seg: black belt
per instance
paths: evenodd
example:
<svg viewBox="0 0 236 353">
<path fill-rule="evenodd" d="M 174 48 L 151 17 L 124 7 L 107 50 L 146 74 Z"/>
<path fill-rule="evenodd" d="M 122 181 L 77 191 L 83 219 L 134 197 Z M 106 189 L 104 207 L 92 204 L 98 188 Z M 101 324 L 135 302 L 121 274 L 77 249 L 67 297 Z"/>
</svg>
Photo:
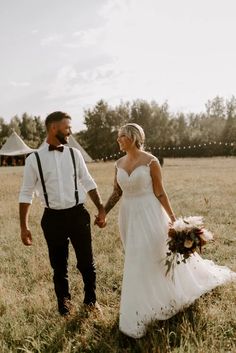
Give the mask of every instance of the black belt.
<svg viewBox="0 0 236 353">
<path fill-rule="evenodd" d="M 78 204 L 72 207 L 64 209 L 54 209 L 46 207 L 44 208 L 45 212 L 54 213 L 63 213 L 70 212 L 70 211 L 75 209 L 78 208 L 84 208 L 84 204 L 83 203 L 79 203 L 81 204 Z"/>
</svg>

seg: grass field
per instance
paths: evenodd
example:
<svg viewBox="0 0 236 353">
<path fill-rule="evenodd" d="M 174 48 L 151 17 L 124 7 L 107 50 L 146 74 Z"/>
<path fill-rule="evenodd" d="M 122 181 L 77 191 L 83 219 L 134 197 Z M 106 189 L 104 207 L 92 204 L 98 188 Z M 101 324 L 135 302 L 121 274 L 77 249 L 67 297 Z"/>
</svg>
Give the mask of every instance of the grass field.
<svg viewBox="0 0 236 353">
<path fill-rule="evenodd" d="M 104 311 L 105 319 L 97 318 L 93 315 L 88 316 L 80 309 L 83 297 L 81 276 L 77 273 L 74 252 L 70 252 L 69 274 L 73 302 L 77 308 L 78 314 L 67 322 L 58 315 L 46 245 L 39 225 L 43 210 L 36 198 L 31 209 L 30 223 L 33 236 L 33 247 L 26 247 L 20 242 L 18 212 L 18 195 L 23 171 L 21 167 L 1 167 L 0 172 L 0 274 L 0 353 L 22 352 L 69 353 L 75 352 L 122 353 L 140 352 L 147 353 L 184 353 L 214 353 L 236 353 L 236 285 L 230 284 L 218 288 L 198 300 L 187 310 L 166 321 L 153 323 L 145 337 L 138 340 L 129 339 L 118 332 L 118 318 L 123 262 L 124 258 L 118 231 L 117 221 L 118 205 L 109 215 L 107 227 L 103 230 L 93 227 L 93 238 L 94 252 L 97 268 L 97 291 L 98 299 Z M 230 267 L 236 271 L 236 158 L 213 158 L 211 159 L 166 159 L 163 171 L 165 186 L 177 216 L 184 215 L 204 215 L 206 227 L 215 233 L 215 242 L 204 249 L 203 256 Z M 90 171 L 97 183 L 102 196 L 105 201 L 112 190 L 114 165 L 110 162 L 89 165 Z M 96 212 L 89 200 L 88 207 L 93 218 Z"/>
</svg>

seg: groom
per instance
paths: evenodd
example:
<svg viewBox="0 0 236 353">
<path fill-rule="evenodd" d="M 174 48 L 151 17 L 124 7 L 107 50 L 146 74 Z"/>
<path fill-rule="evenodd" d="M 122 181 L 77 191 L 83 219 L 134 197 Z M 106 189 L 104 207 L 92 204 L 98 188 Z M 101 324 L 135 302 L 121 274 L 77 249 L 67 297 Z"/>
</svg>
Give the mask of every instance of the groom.
<svg viewBox="0 0 236 353">
<path fill-rule="evenodd" d="M 28 246 L 32 245 L 32 236 L 28 224 L 29 212 L 35 190 L 38 191 L 41 201 L 45 208 L 41 222 L 41 226 L 47 243 L 50 261 L 54 274 L 53 278 L 59 313 L 64 316 L 70 314 L 71 305 L 70 301 L 71 297 L 68 282 L 68 246 L 70 240 L 75 252 L 77 260 L 77 267 L 82 275 L 84 286 L 84 304 L 90 308 L 99 308 L 96 298 L 96 274 L 92 251 L 90 221 L 90 216 L 84 205 L 87 192 L 98 210 L 95 223 L 101 227 L 105 226 L 105 212 L 96 184 L 89 173 L 81 154 L 77 149 L 64 146 L 67 142 L 71 131 L 71 117 L 63 112 L 57 111 L 47 116 L 45 122 L 47 133 L 47 137 L 45 145 L 26 159 L 23 181 L 19 198 L 20 223 L 21 227 L 21 238 L 24 245 Z"/>
</svg>

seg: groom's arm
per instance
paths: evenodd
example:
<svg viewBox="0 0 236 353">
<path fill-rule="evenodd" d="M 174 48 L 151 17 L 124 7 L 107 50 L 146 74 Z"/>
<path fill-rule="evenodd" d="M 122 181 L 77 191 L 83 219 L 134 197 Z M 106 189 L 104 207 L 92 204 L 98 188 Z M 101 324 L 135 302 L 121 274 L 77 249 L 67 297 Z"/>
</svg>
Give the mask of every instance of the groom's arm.
<svg viewBox="0 0 236 353">
<path fill-rule="evenodd" d="M 24 169 L 23 181 L 22 184 L 19 197 L 19 211 L 20 221 L 21 233 L 21 237 L 23 244 L 28 246 L 32 244 L 32 236 L 30 231 L 28 222 L 30 206 L 31 206 L 34 195 L 34 192 L 37 181 L 37 176 L 33 164 L 34 158 L 32 154 L 27 157 Z"/>
<path fill-rule="evenodd" d="M 32 236 L 28 225 L 29 211 L 31 204 L 27 203 L 20 203 L 19 206 L 20 221 L 21 233 L 21 237 L 23 244 L 27 246 L 32 245 Z"/>
<path fill-rule="evenodd" d="M 105 210 L 106 214 L 114 207 L 121 197 L 122 195 L 122 191 L 117 181 L 117 169 L 115 173 L 114 186 L 113 191 L 108 200 L 105 206 Z"/>
<path fill-rule="evenodd" d="M 88 191 L 88 193 L 91 199 L 96 207 L 98 211 L 103 210 L 104 210 L 104 209 L 101 197 L 97 189 L 92 189 Z"/>
<path fill-rule="evenodd" d="M 96 207 L 98 211 L 98 215 L 96 217 L 94 224 L 96 224 L 100 226 L 100 227 L 104 227 L 106 222 L 105 217 L 105 212 L 101 197 L 98 191 L 97 186 L 95 182 L 89 172 L 81 153 L 77 149 L 73 149 L 77 160 L 77 170 L 80 181 L 92 201 Z"/>
<path fill-rule="evenodd" d="M 83 158 L 81 154 L 77 149 L 73 149 L 78 162 L 77 163 L 77 170 L 80 182 L 96 207 L 98 211 L 104 210 L 104 209 L 101 197 L 98 191 L 97 186 L 95 182 L 90 174 Z"/>
</svg>

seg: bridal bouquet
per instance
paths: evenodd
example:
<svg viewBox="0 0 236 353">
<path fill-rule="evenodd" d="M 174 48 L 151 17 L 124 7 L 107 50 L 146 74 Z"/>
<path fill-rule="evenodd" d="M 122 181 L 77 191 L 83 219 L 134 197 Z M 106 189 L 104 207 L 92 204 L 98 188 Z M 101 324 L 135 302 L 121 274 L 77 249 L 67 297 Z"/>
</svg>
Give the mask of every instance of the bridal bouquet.
<svg viewBox="0 0 236 353">
<path fill-rule="evenodd" d="M 165 264 L 167 266 L 166 275 L 168 274 L 170 270 L 174 268 L 175 264 L 186 263 L 186 261 L 197 249 L 201 253 L 202 246 L 203 246 L 209 241 L 213 240 L 213 234 L 203 227 L 203 217 L 199 216 L 191 216 L 189 217 L 179 218 L 174 222 L 169 230 L 168 234 L 169 238 L 167 244 L 169 249 L 167 253 Z"/>
</svg>

